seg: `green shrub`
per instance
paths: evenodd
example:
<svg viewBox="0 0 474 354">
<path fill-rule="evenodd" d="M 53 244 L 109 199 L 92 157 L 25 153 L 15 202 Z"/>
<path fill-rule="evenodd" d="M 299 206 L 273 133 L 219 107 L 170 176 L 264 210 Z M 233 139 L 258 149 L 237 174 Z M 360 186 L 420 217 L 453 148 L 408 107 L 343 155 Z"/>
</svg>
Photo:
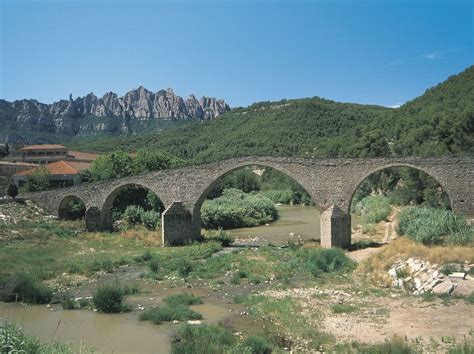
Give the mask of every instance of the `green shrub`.
<svg viewBox="0 0 474 354">
<path fill-rule="evenodd" d="M 19 301 L 28 303 L 39 304 L 49 303 L 52 298 L 52 290 L 48 287 L 42 284 L 35 278 L 31 275 L 26 273 L 16 273 L 4 279 L 0 282 L 0 298 L 2 301 L 11 302 Z"/>
<path fill-rule="evenodd" d="M 179 321 L 194 320 L 201 319 L 202 315 L 192 310 L 188 307 L 184 305 L 167 305 L 163 306 L 151 308 L 147 310 L 140 314 L 139 319 L 141 321 L 150 321 L 155 324 L 159 324 L 162 322 L 168 321 L 168 322 L 177 320 Z"/>
<path fill-rule="evenodd" d="M 472 244 L 474 241 L 474 226 L 467 224 L 465 219 L 447 210 L 429 208 L 407 207 L 398 214 L 399 221 L 398 230 L 399 234 L 408 236 L 418 242 L 428 245 L 439 244 L 444 242 L 448 243 L 465 244 Z"/>
<path fill-rule="evenodd" d="M 278 212 L 273 202 L 269 199 L 257 193 L 251 193 L 247 194 L 237 189 L 228 189 L 223 192 L 221 197 L 214 199 L 205 201 L 201 209 L 201 219 L 203 227 L 210 229 L 216 229 L 220 228 L 227 229 L 242 227 L 252 227 L 270 222 L 278 218 Z"/>
<path fill-rule="evenodd" d="M 128 206 L 127 206 L 123 214 L 123 218 L 128 224 L 132 225 L 136 225 L 142 223 L 142 215 L 144 211 L 144 209 L 139 206 L 134 205 L 130 205 Z"/>
<path fill-rule="evenodd" d="M 12 198 L 14 199 L 17 196 L 19 192 L 17 186 L 12 182 L 10 182 L 7 186 L 5 190 L 6 194 Z"/>
<path fill-rule="evenodd" d="M 211 325 L 202 325 L 198 326 L 185 324 L 179 327 L 172 336 L 171 349 L 171 354 L 217 354 L 229 352 L 236 343 L 237 340 L 231 331 L 221 326 Z"/>
<path fill-rule="evenodd" d="M 391 210 L 390 201 L 387 197 L 380 195 L 372 195 L 366 197 L 361 200 L 355 205 L 354 212 L 359 215 L 364 219 L 366 223 L 377 223 L 387 218 Z"/>
<path fill-rule="evenodd" d="M 153 259 L 153 256 L 149 250 L 146 250 L 142 255 L 138 255 L 133 258 L 136 262 L 140 263 L 149 261 Z"/>
<path fill-rule="evenodd" d="M 150 269 L 153 273 L 157 273 L 159 269 L 159 263 L 158 259 L 154 258 L 156 259 L 151 260 L 150 265 Z"/>
<path fill-rule="evenodd" d="M 257 354 L 271 354 L 273 350 L 273 345 L 269 341 L 269 340 L 263 337 L 259 336 L 248 336 L 243 343 L 239 345 L 239 352 Z"/>
<path fill-rule="evenodd" d="M 205 239 L 220 242 L 223 247 L 227 247 L 231 245 L 234 241 L 234 237 L 227 231 L 225 231 L 221 228 L 219 228 L 219 229 L 215 231 L 211 230 L 207 231 L 205 235 Z"/>
<path fill-rule="evenodd" d="M 167 297 L 162 300 L 167 304 L 171 306 L 184 305 L 189 305 L 202 304 L 203 302 L 202 297 L 196 296 L 194 294 L 182 293 L 181 294 L 173 295 Z"/>
<path fill-rule="evenodd" d="M 343 250 L 337 248 L 325 249 L 317 248 L 319 249 L 304 249 L 299 252 L 299 257 L 302 264 L 303 268 L 314 276 L 318 276 L 324 273 L 338 273 L 351 270 L 355 268 L 355 262 L 346 256 Z"/>
<path fill-rule="evenodd" d="M 178 273 L 181 277 L 186 277 L 192 272 L 193 268 L 193 263 L 187 259 L 183 258 L 181 258 L 176 261 L 176 269 Z"/>
<path fill-rule="evenodd" d="M 152 210 L 148 210 L 150 211 L 143 211 L 141 218 L 142 218 L 142 222 L 145 227 L 150 230 L 155 230 L 159 227 L 161 223 L 160 218 L 160 213 L 156 211 Z"/>
<path fill-rule="evenodd" d="M 116 313 L 121 312 L 125 309 L 123 303 L 125 298 L 125 294 L 124 290 L 120 284 L 116 282 L 117 283 L 108 283 L 100 285 L 93 293 L 93 303 L 99 312 L 108 313 Z"/>
</svg>

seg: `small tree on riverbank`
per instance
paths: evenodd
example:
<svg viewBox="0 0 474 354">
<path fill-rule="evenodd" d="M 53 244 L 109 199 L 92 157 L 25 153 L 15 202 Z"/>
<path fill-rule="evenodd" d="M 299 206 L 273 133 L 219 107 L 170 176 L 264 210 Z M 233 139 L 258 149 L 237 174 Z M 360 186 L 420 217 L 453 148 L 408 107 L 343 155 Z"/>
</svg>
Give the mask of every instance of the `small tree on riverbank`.
<svg viewBox="0 0 474 354">
<path fill-rule="evenodd" d="M 17 186 L 12 182 L 10 182 L 7 186 L 5 192 L 6 190 L 6 194 L 12 198 L 15 199 L 15 197 L 19 194 Z"/>
</svg>

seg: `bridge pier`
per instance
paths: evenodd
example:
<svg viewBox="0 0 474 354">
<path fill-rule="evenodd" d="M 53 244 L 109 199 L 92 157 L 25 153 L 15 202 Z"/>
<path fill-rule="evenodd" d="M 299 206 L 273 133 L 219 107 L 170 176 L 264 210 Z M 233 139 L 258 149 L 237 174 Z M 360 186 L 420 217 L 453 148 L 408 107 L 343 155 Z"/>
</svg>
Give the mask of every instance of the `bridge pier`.
<svg viewBox="0 0 474 354">
<path fill-rule="evenodd" d="M 102 230 L 102 226 L 101 213 L 98 207 L 90 207 L 85 211 L 85 216 L 86 228 L 89 232 Z"/>
<path fill-rule="evenodd" d="M 332 206 L 322 212 L 320 217 L 321 237 L 321 247 L 326 248 L 336 247 L 343 248 L 349 248 L 351 244 L 351 216 L 339 208 L 334 206 Z"/>
<path fill-rule="evenodd" d="M 162 246 L 170 246 L 188 244 L 197 239 L 200 235 L 200 228 L 198 233 L 196 236 L 195 228 L 193 228 L 193 213 L 181 202 L 173 202 L 162 214 Z"/>
</svg>

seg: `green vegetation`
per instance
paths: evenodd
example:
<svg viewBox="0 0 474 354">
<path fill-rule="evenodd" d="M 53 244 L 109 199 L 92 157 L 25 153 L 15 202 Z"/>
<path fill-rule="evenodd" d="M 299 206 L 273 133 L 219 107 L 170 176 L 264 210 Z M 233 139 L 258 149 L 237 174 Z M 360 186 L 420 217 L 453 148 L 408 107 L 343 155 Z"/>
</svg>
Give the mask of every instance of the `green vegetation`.
<svg viewBox="0 0 474 354">
<path fill-rule="evenodd" d="M 214 229 L 222 228 L 227 229 L 241 227 L 249 227 L 264 224 L 274 220 L 278 218 L 278 213 L 272 201 L 265 197 L 255 193 L 247 194 L 235 189 L 228 189 L 223 192 L 222 196 L 214 199 L 205 201 L 201 209 L 201 219 L 203 227 Z"/>
<path fill-rule="evenodd" d="M 198 320 L 202 318 L 202 315 L 192 310 L 188 307 L 184 305 L 163 305 L 165 306 L 151 308 L 147 310 L 140 314 L 139 319 L 141 321 L 150 321 L 155 324 L 160 324 L 163 322 L 179 321 L 194 320 Z"/>
<path fill-rule="evenodd" d="M 50 179 L 50 174 L 46 168 L 46 167 L 42 166 L 31 173 L 27 176 L 25 184 L 20 188 L 22 192 L 36 192 L 46 190 L 51 187 L 49 177 Z"/>
<path fill-rule="evenodd" d="M 133 157 L 128 153 L 121 151 L 117 151 L 100 157 L 94 161 L 89 169 L 81 173 L 81 181 L 96 181 L 114 179 L 147 172 L 177 167 L 183 164 L 182 160 L 173 156 L 168 153 L 154 150 L 150 150 L 140 149 Z"/>
<path fill-rule="evenodd" d="M 2 322 L 0 325 L 0 353 L 18 353 L 35 354 L 39 353 L 46 354 L 72 354 L 77 352 L 72 345 L 59 342 L 55 342 L 51 344 L 43 343 L 35 337 L 27 335 L 21 328 L 14 324 L 9 322 Z M 94 353 L 93 348 L 86 347 L 81 344 L 80 353 Z"/>
<path fill-rule="evenodd" d="M 123 218 L 128 224 L 132 226 L 136 225 L 141 224 L 148 228 L 150 230 L 156 230 L 160 225 L 161 221 L 160 217 L 160 213 L 154 210 L 145 211 L 142 207 L 134 205 L 128 205 L 123 214 Z"/>
<path fill-rule="evenodd" d="M 390 200 L 386 197 L 382 195 L 372 195 L 364 198 L 359 201 L 355 206 L 353 212 L 363 218 L 364 222 L 372 224 L 377 223 L 383 220 L 386 220 L 391 210 Z"/>
<path fill-rule="evenodd" d="M 238 340 L 229 329 L 216 325 L 202 325 L 198 326 L 188 325 L 181 325 L 173 335 L 171 353 L 178 354 L 215 354 L 222 353 L 267 354 L 271 353 L 276 346 L 266 338 L 259 336 L 249 336 L 243 341 Z"/>
<path fill-rule="evenodd" d="M 70 199 L 66 201 L 66 205 L 60 209 L 60 217 L 67 220 L 78 220 L 83 218 L 85 214 L 85 210 L 86 210 L 84 203 L 80 199 L 76 198 L 70 198 Z"/>
<path fill-rule="evenodd" d="M 344 303 L 342 304 L 335 304 L 331 306 L 332 312 L 336 314 L 345 313 L 350 313 L 356 311 L 357 308 L 353 305 Z"/>
<path fill-rule="evenodd" d="M 300 250 L 298 255 L 301 266 L 315 277 L 329 273 L 341 273 L 355 269 L 355 262 L 348 257 L 346 255 L 343 250 L 337 248 L 325 249 L 316 248 L 318 249 L 304 249 Z"/>
<path fill-rule="evenodd" d="M 18 194 L 19 192 L 17 187 L 14 183 L 10 181 L 10 182 L 7 186 L 5 190 L 6 194 L 12 198 L 15 198 Z"/>
<path fill-rule="evenodd" d="M 204 235 L 204 239 L 210 241 L 215 241 L 220 243 L 223 247 L 227 247 L 231 245 L 234 241 L 234 237 L 227 231 L 226 231 L 221 228 L 217 229 L 219 230 L 206 230 L 205 234 Z"/>
<path fill-rule="evenodd" d="M 399 234 L 407 236 L 421 243 L 428 245 L 446 243 L 466 245 L 474 243 L 474 227 L 467 224 L 465 219 L 449 211 L 429 208 L 407 207 L 398 214 L 399 222 L 398 230 Z"/>
<path fill-rule="evenodd" d="M 24 273 L 16 273 L 0 280 L 0 300 L 8 302 L 23 302 L 35 304 L 40 304 L 49 303 L 52 298 L 52 290 L 38 281 L 35 277 L 30 274 Z"/>
<path fill-rule="evenodd" d="M 189 305 L 203 304 L 202 297 L 198 297 L 191 294 L 184 293 L 181 294 L 169 296 L 163 299 L 163 300 L 166 305 L 149 309 L 142 313 L 139 317 L 140 321 L 150 321 L 155 324 L 159 324 L 164 321 L 172 321 L 176 320 L 180 321 L 201 319 L 202 315 L 188 308 Z"/>
<path fill-rule="evenodd" d="M 439 208 L 446 209 L 450 208 L 450 202 L 446 194 L 435 179 L 423 172 L 409 167 L 396 167 L 382 170 L 375 173 L 367 177 L 361 184 L 353 197 L 352 204 L 352 209 L 365 197 L 371 195 L 382 195 L 387 197 L 392 205 L 397 205 L 401 206 L 410 205 L 421 205 L 427 207 Z"/>
<path fill-rule="evenodd" d="M 126 148 L 132 150 L 144 147 L 168 152 L 190 162 L 206 162 L 235 156 L 258 155 L 315 157 L 348 157 L 469 154 L 474 154 L 473 118 L 474 106 L 471 99 L 474 94 L 474 65 L 429 90 L 423 95 L 405 104 L 398 109 L 336 102 L 315 97 L 304 99 L 257 103 L 246 108 L 237 108 L 210 122 L 190 124 L 180 128 L 142 135 L 118 137 L 107 139 L 102 138 L 76 139 L 65 143 L 70 147 L 78 150 L 104 152 Z"/>
<path fill-rule="evenodd" d="M 172 295 L 165 298 L 163 300 L 165 303 L 171 306 L 184 305 L 191 305 L 202 304 L 203 302 L 202 297 L 196 296 L 193 294 L 185 293 L 181 293 L 183 294 Z"/>
<path fill-rule="evenodd" d="M 107 283 L 98 286 L 93 293 L 93 303 L 99 312 L 108 313 L 117 313 L 127 311 L 128 307 L 124 305 L 124 299 L 128 292 L 122 285 L 117 282 Z"/>
</svg>

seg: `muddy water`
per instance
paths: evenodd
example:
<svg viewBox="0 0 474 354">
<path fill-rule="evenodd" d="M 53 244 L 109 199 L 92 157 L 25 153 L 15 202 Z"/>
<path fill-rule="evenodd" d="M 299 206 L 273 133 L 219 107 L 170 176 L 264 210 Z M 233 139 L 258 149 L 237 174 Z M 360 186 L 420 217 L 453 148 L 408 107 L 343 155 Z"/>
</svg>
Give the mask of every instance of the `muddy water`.
<svg viewBox="0 0 474 354">
<path fill-rule="evenodd" d="M 266 243 L 280 244 L 285 243 L 289 240 L 320 240 L 320 212 L 315 206 L 299 206 L 283 205 L 277 207 L 280 216 L 278 220 L 269 224 L 251 228 L 242 228 L 230 230 L 230 233 L 237 239 L 245 240 L 246 239 L 255 239 L 257 243 L 261 242 Z M 353 214 L 352 219 L 352 225 L 355 226 L 359 221 Z"/>
<path fill-rule="evenodd" d="M 100 353 L 168 353 L 170 348 L 170 336 L 176 325 L 171 323 L 165 323 L 158 325 L 154 325 L 149 322 L 138 322 L 138 313 L 134 312 L 123 314 L 102 314 L 87 310 L 64 310 L 58 305 L 53 305 L 49 308 L 44 305 L 27 305 L 0 302 L 0 317 L 2 321 L 6 320 L 14 322 L 20 326 L 29 334 L 37 337 L 46 342 L 59 341 L 73 344 L 78 352 L 82 342 L 93 347 Z M 228 308 L 223 305 L 207 303 L 190 307 L 203 315 L 202 323 L 216 323 L 225 319 L 229 314 Z M 146 303 L 147 299 L 134 296 L 130 303 Z"/>
</svg>

